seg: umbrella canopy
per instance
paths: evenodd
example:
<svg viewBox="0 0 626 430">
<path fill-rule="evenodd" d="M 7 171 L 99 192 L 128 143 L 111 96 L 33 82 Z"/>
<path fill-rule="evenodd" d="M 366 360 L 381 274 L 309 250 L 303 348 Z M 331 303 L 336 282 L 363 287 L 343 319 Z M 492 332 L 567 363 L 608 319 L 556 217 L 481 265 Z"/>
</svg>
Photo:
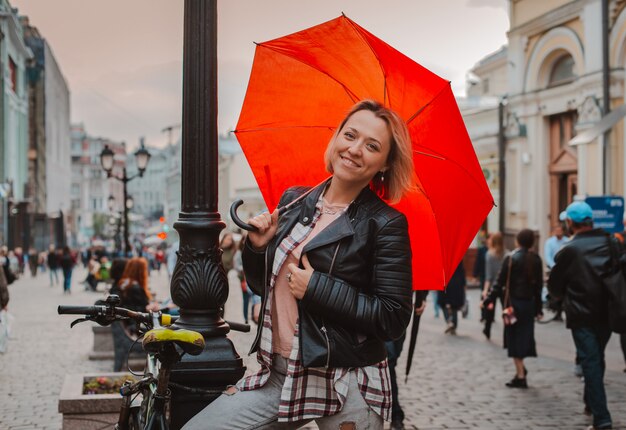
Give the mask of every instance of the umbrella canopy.
<svg viewBox="0 0 626 430">
<path fill-rule="evenodd" d="M 449 83 L 415 62 L 342 15 L 335 19 L 311 28 L 257 45 L 247 92 L 235 133 L 247 158 L 268 207 L 275 207 L 283 190 L 294 185 L 316 185 L 329 175 L 324 168 L 323 153 L 335 129 L 353 104 L 363 99 L 374 99 L 397 112 L 408 124 L 414 151 L 414 163 L 418 180 L 418 191 L 408 195 L 395 206 L 408 217 L 413 255 L 414 289 L 443 289 L 491 208 L 493 201 L 463 122 Z"/>
</svg>

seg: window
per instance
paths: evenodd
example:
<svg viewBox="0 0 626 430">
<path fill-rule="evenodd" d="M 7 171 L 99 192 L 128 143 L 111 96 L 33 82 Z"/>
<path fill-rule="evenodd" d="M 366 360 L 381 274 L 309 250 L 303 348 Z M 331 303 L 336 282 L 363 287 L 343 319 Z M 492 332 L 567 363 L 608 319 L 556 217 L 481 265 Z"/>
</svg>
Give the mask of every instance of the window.
<svg viewBox="0 0 626 430">
<path fill-rule="evenodd" d="M 17 72 L 18 72 L 16 63 L 15 63 L 11 57 L 9 57 L 9 68 L 10 76 L 11 88 L 13 92 L 17 93 Z"/>
<path fill-rule="evenodd" d="M 571 55 L 564 55 L 555 62 L 553 67 L 551 71 L 548 85 L 550 87 L 568 83 L 574 80 L 576 77 L 574 70 L 575 63 Z"/>
</svg>

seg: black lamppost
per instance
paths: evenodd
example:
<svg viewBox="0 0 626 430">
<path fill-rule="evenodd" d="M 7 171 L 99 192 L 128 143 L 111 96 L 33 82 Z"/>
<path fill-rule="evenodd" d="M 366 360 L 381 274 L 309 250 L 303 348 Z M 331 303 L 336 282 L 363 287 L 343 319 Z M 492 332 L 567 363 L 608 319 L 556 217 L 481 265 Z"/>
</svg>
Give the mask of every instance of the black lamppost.
<svg viewBox="0 0 626 430">
<path fill-rule="evenodd" d="M 183 98 L 181 181 L 181 210 L 174 226 L 181 238 L 177 262 L 172 276 L 170 289 L 173 302 L 180 306 L 180 317 L 173 327 L 190 329 L 203 334 L 206 347 L 202 354 L 194 357 L 186 356 L 172 370 L 170 382 L 198 389 L 191 392 L 172 387 L 171 415 L 171 429 L 178 429 L 224 390 L 227 385 L 233 384 L 243 376 L 245 368 L 231 341 L 226 336 L 231 327 L 221 318 L 221 310 L 228 296 L 228 280 L 222 263 L 218 240 L 220 232 L 225 226 L 218 211 L 218 173 L 217 92 L 217 0 L 185 0 L 184 13 Z"/>
<path fill-rule="evenodd" d="M 137 167 L 138 173 L 128 178 L 125 166 L 121 177 L 112 174 L 114 162 L 114 153 L 106 144 L 100 155 L 102 168 L 107 172 L 107 177 L 117 179 L 123 183 L 124 210 L 123 212 L 125 255 L 129 256 L 131 252 L 131 247 L 129 239 L 129 228 L 128 211 L 133 205 L 132 199 L 127 192 L 127 183 L 138 177 L 142 177 L 147 167 L 151 155 L 142 144 L 139 150 L 134 153 Z"/>
<path fill-rule="evenodd" d="M 115 245 L 115 249 L 116 253 L 120 254 L 122 250 L 121 241 L 122 225 L 123 211 L 116 210 L 115 199 L 113 195 L 109 195 L 108 200 L 108 206 L 111 217 L 109 221 L 111 225 L 115 227 L 114 239 Z M 126 204 L 129 210 L 131 209 L 133 204 L 132 198 L 130 195 Z"/>
</svg>

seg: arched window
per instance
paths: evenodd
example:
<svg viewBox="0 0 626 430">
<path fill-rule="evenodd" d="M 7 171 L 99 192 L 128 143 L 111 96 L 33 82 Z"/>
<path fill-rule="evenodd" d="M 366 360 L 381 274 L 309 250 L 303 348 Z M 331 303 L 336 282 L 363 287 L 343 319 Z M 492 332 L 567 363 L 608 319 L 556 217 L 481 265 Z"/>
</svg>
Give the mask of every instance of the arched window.
<svg viewBox="0 0 626 430">
<path fill-rule="evenodd" d="M 576 78 L 574 71 L 575 62 L 571 55 L 564 55 L 557 60 L 552 68 L 550 75 L 548 86 L 550 87 L 559 85 L 571 82 Z"/>
</svg>

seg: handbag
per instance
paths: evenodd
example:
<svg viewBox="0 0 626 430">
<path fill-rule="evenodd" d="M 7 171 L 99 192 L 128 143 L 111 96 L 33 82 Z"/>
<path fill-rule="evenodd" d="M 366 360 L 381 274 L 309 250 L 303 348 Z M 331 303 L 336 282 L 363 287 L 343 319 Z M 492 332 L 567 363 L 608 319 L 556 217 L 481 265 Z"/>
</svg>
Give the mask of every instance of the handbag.
<svg viewBox="0 0 626 430">
<path fill-rule="evenodd" d="M 513 325 L 517 322 L 517 318 L 513 307 L 510 300 L 510 279 L 512 266 L 512 262 L 513 254 L 509 258 L 507 278 L 505 289 L 504 310 L 503 308 L 502 314 L 503 322 L 505 326 L 509 326 Z"/>
<path fill-rule="evenodd" d="M 608 319 L 609 327 L 613 332 L 622 334 L 626 333 L 626 279 L 623 268 L 620 263 L 619 253 L 609 235 L 607 239 L 610 251 L 611 267 L 609 274 L 603 277 L 603 283 L 608 299 Z"/>
</svg>

